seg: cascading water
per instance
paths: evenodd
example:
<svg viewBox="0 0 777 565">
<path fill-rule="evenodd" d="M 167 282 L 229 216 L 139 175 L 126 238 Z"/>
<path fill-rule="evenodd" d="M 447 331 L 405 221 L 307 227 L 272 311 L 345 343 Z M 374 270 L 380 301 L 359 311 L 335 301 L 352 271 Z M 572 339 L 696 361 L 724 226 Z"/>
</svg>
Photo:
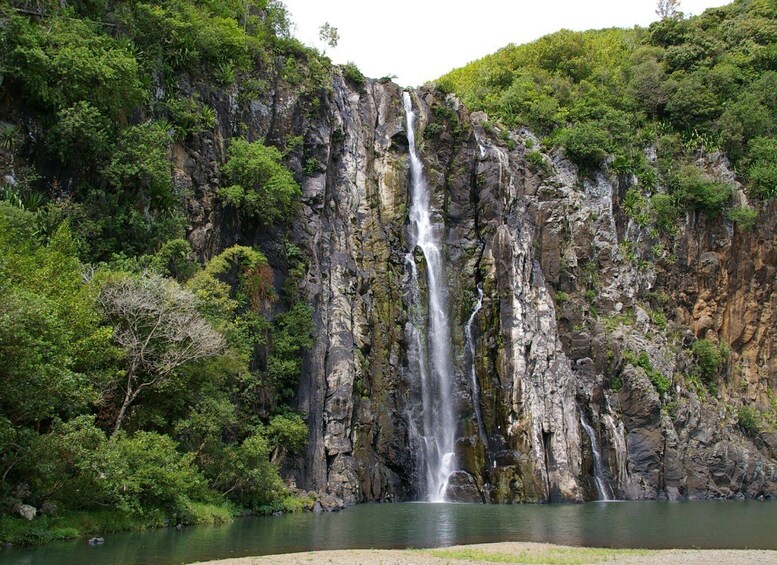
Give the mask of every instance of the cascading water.
<svg viewBox="0 0 777 565">
<path fill-rule="evenodd" d="M 477 380 L 475 362 L 475 344 L 472 330 L 476 316 L 482 307 L 483 293 L 481 286 L 477 285 L 478 297 L 477 301 L 470 317 L 465 327 L 465 335 L 470 364 L 470 378 L 472 390 L 472 401 L 479 434 L 484 446 L 487 447 L 487 436 L 482 418 L 480 403 L 480 391 L 479 384 Z"/>
<path fill-rule="evenodd" d="M 410 251 L 405 258 L 410 272 L 411 302 L 418 314 L 411 322 L 410 334 L 411 352 L 420 382 L 421 429 L 414 432 L 420 436 L 420 464 L 424 471 L 426 499 L 431 502 L 444 502 L 449 477 L 454 468 L 455 416 L 453 402 L 453 375 L 451 339 L 448 312 L 448 295 L 442 256 L 442 238 L 445 225 L 433 223 L 429 189 L 424 179 L 423 166 L 416 149 L 414 128 L 415 120 L 410 93 L 404 91 L 403 100 L 407 124 L 410 164 L 410 199 L 409 220 Z M 419 270 L 415 263 L 414 251 L 418 247 L 424 256 L 427 291 L 427 304 L 421 304 L 421 290 Z"/>
<path fill-rule="evenodd" d="M 587 423 L 581 410 L 580 417 L 580 423 L 588 435 L 591 445 L 594 467 L 594 476 L 599 498 L 599 500 L 608 501 L 612 500 L 612 494 L 603 473 L 601 454 L 594 429 Z"/>
</svg>

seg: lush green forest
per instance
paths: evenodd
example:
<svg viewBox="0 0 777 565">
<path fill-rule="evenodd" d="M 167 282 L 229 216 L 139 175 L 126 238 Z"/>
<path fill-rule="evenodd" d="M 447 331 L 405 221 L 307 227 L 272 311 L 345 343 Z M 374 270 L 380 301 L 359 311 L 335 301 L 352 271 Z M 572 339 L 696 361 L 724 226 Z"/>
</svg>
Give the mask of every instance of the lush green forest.
<svg viewBox="0 0 777 565">
<path fill-rule="evenodd" d="M 312 343 L 312 311 L 297 295 L 300 260 L 293 244 L 285 246 L 289 274 L 281 292 L 273 288 L 273 273 L 264 255 L 256 249 L 234 245 L 204 264 L 197 262 L 185 237 L 184 195 L 174 184 L 170 151 L 172 143 L 213 129 L 217 113 L 197 95 L 183 96 L 174 86 L 181 77 L 226 89 L 240 80 L 242 92 L 257 93 L 268 88 L 262 78 L 282 60 L 284 73 L 302 89 L 317 89 L 329 78 L 329 61 L 289 36 L 286 8 L 275 0 L 197 2 L 188 0 L 77 2 L 15 2 L 0 5 L 0 97 L 5 118 L 0 134 L 0 326 L 0 512 L 0 540 L 27 543 L 97 531 L 168 524 L 224 521 L 243 511 L 295 510 L 312 503 L 289 492 L 280 479 L 277 462 L 286 454 L 300 453 L 307 440 L 306 424 L 289 406 L 300 375 L 301 351 Z M 292 215 L 300 190 L 277 148 L 237 137 L 229 146 L 220 198 L 258 223 L 282 233 Z M 40 516 L 30 523 L 18 517 L 24 505 L 35 507 Z M 165 98 L 154 97 L 155 84 L 169 84 Z"/>
<path fill-rule="evenodd" d="M 772 0 L 738 0 L 726 6 L 705 11 L 702 15 L 690 18 L 672 10 L 648 28 L 612 29 L 578 32 L 564 30 L 523 46 L 510 46 L 439 78 L 438 86 L 458 94 L 471 110 L 485 110 L 491 119 L 510 128 L 526 126 L 541 136 L 544 147 L 563 146 L 566 153 L 584 172 L 594 173 L 606 164 L 613 172 L 636 175 L 639 182 L 626 198 L 628 213 L 640 222 L 654 215 L 669 229 L 683 210 L 703 210 L 712 215 L 725 214 L 746 227 L 756 222 L 757 209 L 735 203 L 730 185 L 712 180 L 696 163 L 698 155 L 722 151 L 731 161 L 752 203 L 777 197 L 777 4 Z M 647 148 L 655 149 L 655 159 L 648 158 Z M 668 194 L 658 191 L 659 184 L 668 188 Z"/>
</svg>

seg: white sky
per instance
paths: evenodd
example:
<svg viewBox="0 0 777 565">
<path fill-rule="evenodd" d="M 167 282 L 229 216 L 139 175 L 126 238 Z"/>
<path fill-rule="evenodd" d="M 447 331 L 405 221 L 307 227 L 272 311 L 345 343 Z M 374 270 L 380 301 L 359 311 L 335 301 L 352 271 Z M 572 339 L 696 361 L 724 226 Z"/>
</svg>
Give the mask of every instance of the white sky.
<svg viewBox="0 0 777 565">
<path fill-rule="evenodd" d="M 304 43 L 322 49 L 326 47 L 318 40 L 318 28 L 327 21 L 339 31 L 340 39 L 337 48 L 325 50 L 335 63 L 354 62 L 365 75 L 376 78 L 396 74 L 398 83 L 405 86 L 415 86 L 437 78 L 448 71 L 489 54 L 510 43 L 525 43 L 563 28 L 575 30 L 646 25 L 655 20 L 656 0 L 446 0 L 284 0 L 296 25 L 294 35 Z M 727 4 L 731 0 L 681 0 L 681 10 L 687 14 L 700 14 L 705 8 Z"/>
</svg>

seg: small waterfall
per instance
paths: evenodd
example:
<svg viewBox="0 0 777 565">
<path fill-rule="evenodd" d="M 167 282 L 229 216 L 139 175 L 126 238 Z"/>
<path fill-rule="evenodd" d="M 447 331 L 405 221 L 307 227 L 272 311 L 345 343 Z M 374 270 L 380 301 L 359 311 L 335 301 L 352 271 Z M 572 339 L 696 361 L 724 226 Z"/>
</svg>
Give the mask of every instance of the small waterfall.
<svg viewBox="0 0 777 565">
<path fill-rule="evenodd" d="M 627 450 L 625 436 L 625 432 L 623 422 L 620 422 L 616 425 L 613 417 L 609 414 L 603 414 L 602 419 L 608 432 L 608 435 L 615 453 L 615 460 L 617 472 L 617 486 L 621 491 L 625 491 L 628 485 L 629 480 L 627 458 Z"/>
<path fill-rule="evenodd" d="M 601 455 L 595 431 L 587 422 L 581 409 L 580 414 L 580 422 L 587 434 L 591 444 L 594 466 L 594 476 L 600 501 L 609 501 L 613 499 L 611 490 L 603 474 Z"/>
<path fill-rule="evenodd" d="M 407 124 L 410 164 L 410 191 L 409 228 L 410 250 L 405 259 L 410 272 L 411 302 L 418 314 L 411 321 L 410 337 L 412 362 L 418 373 L 421 397 L 421 430 L 417 431 L 421 453 L 416 454 L 424 470 L 426 499 L 431 502 L 444 502 L 449 477 L 455 466 L 454 445 L 456 424 L 453 401 L 453 383 L 452 350 L 448 309 L 448 295 L 442 256 L 442 241 L 445 225 L 433 223 L 429 189 L 424 178 L 422 163 L 417 153 L 415 139 L 415 120 L 410 93 L 403 92 L 403 101 Z M 419 270 L 415 263 L 414 251 L 418 247 L 424 256 L 428 303 L 421 304 L 421 290 Z"/>
<path fill-rule="evenodd" d="M 479 435 L 484 446 L 487 448 L 487 436 L 482 418 L 481 409 L 479 384 L 477 380 L 475 362 L 475 346 L 472 329 L 476 316 L 482 307 L 483 293 L 481 285 L 477 284 L 478 297 L 477 302 L 465 327 L 465 335 L 468 352 L 470 356 L 470 376 L 472 391 L 472 399 L 475 416 L 477 423 Z"/>
</svg>

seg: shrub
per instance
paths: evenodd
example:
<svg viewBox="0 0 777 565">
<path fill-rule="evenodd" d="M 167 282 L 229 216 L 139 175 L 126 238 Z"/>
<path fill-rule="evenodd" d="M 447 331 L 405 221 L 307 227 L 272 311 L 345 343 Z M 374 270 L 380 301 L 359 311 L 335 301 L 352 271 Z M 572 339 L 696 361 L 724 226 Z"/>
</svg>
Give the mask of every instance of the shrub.
<svg viewBox="0 0 777 565">
<path fill-rule="evenodd" d="M 301 192 L 291 173 L 281 162 L 282 155 L 276 148 L 264 145 L 258 141 L 252 143 L 242 139 L 234 139 L 228 151 L 228 160 L 222 169 L 232 184 L 220 190 L 219 194 L 226 203 L 241 210 L 248 215 L 256 218 L 264 224 L 271 224 L 289 219 Z"/>
<path fill-rule="evenodd" d="M 342 66 L 343 75 L 346 80 L 350 82 L 358 88 L 360 88 L 364 86 L 366 80 L 365 77 L 354 63 L 349 62 Z"/>
<path fill-rule="evenodd" d="M 650 202 L 653 218 L 657 227 L 664 232 L 670 234 L 676 234 L 678 230 L 677 224 L 680 213 L 674 198 L 665 194 L 656 194 L 651 197 Z"/>
<path fill-rule="evenodd" d="M 695 341 L 691 349 L 695 359 L 702 380 L 706 383 L 710 383 L 728 357 L 729 351 L 728 346 L 724 344 L 717 346 L 706 338 Z"/>
<path fill-rule="evenodd" d="M 94 25 L 74 18 L 49 18 L 46 26 L 35 26 L 26 18 L 13 16 L 9 19 L 10 43 L 7 47 L 7 71 L 11 79 L 21 85 L 22 94 L 44 108 L 53 109 L 68 108 L 84 100 L 110 117 L 114 117 L 133 108 L 145 98 L 137 62 L 131 53 L 112 38 L 97 31 Z"/>
<path fill-rule="evenodd" d="M 673 174 L 669 180 L 669 185 L 680 203 L 689 208 L 695 210 L 703 211 L 711 215 L 716 215 L 721 213 L 727 202 L 731 199 L 733 192 L 732 187 L 725 183 L 712 180 L 694 165 L 684 165 L 678 172 Z"/>
<path fill-rule="evenodd" d="M 731 209 L 727 212 L 726 217 L 734 223 L 740 228 L 744 230 L 751 230 L 756 224 L 758 216 L 758 212 L 756 209 L 748 207 L 738 207 Z"/>
<path fill-rule="evenodd" d="M 205 482 L 199 471 L 193 464 L 193 454 L 181 454 L 177 452 L 175 443 L 171 438 L 151 432 L 137 432 L 131 438 L 120 432 L 109 441 L 96 457 L 99 482 L 106 503 L 113 504 L 119 509 L 134 514 L 143 514 L 145 508 L 158 508 L 175 513 L 191 499 L 201 499 L 205 494 Z"/>
<path fill-rule="evenodd" d="M 215 126 L 215 111 L 211 108 L 203 104 L 198 94 L 187 97 L 178 97 L 167 100 L 165 104 L 170 115 L 170 119 L 175 132 L 175 136 L 177 140 L 183 140 L 189 136 L 198 134 Z"/>
<path fill-rule="evenodd" d="M 751 159 L 751 163 L 747 171 L 748 178 L 750 182 L 750 189 L 753 194 L 759 198 L 770 199 L 777 197 L 777 139 L 773 138 L 763 138 L 752 139 L 749 144 Z"/>
<path fill-rule="evenodd" d="M 301 303 L 297 303 L 287 312 L 277 316 L 273 323 L 272 348 L 267 367 L 276 392 L 281 399 L 291 398 L 294 394 L 301 370 L 301 362 L 300 351 L 313 346 L 313 332 L 315 328 L 313 317 L 313 309 L 308 305 Z"/>
<path fill-rule="evenodd" d="M 583 172 L 589 173 L 598 168 L 603 164 L 608 154 L 609 141 L 610 139 L 608 133 L 596 125 L 589 123 L 581 123 L 563 129 L 557 134 L 556 141 L 564 147 L 567 155 Z"/>
<path fill-rule="evenodd" d="M 83 169 L 87 169 L 86 165 L 97 163 L 110 154 L 113 145 L 112 141 L 113 127 L 110 121 L 96 108 L 86 101 L 81 101 L 70 107 L 62 110 L 57 115 L 57 121 L 50 131 L 49 138 L 62 163 L 79 165 Z"/>
<path fill-rule="evenodd" d="M 168 156 L 169 137 L 166 130 L 154 123 L 147 123 L 142 125 L 131 126 L 122 131 L 111 160 L 105 169 L 104 176 L 113 187 L 136 197 L 140 194 L 157 210 L 168 210 L 176 203 L 172 190 L 172 166 Z"/>
<path fill-rule="evenodd" d="M 289 413 L 287 414 L 281 414 L 273 417 L 268 426 L 266 432 L 267 438 L 276 449 L 281 448 L 294 452 L 300 450 L 306 445 L 308 432 L 307 426 L 302 418 L 299 414 Z"/>
<path fill-rule="evenodd" d="M 747 433 L 753 435 L 759 434 L 762 430 L 762 420 L 760 412 L 748 406 L 742 406 L 738 409 L 737 416 L 739 426 Z"/>
</svg>

